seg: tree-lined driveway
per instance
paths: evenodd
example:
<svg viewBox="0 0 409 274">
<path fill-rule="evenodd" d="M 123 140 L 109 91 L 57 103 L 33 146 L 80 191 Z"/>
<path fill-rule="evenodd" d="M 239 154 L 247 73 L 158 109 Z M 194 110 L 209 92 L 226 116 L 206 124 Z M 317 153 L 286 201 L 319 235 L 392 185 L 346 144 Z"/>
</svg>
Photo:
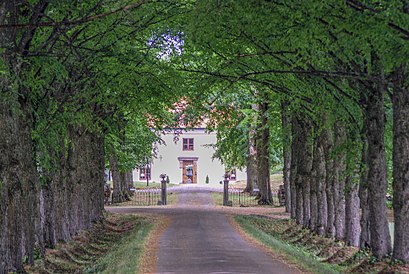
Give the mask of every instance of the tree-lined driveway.
<svg viewBox="0 0 409 274">
<path fill-rule="evenodd" d="M 300 273 L 300 271 L 273 257 L 260 248 L 254 246 L 243 239 L 230 223 L 227 215 L 215 207 L 209 191 L 195 187 L 184 187 L 179 192 L 178 205 L 174 207 L 138 208 L 109 208 L 111 212 L 136 213 L 157 213 L 171 216 L 171 223 L 160 238 L 156 269 L 157 273 L 275 273 Z"/>
</svg>

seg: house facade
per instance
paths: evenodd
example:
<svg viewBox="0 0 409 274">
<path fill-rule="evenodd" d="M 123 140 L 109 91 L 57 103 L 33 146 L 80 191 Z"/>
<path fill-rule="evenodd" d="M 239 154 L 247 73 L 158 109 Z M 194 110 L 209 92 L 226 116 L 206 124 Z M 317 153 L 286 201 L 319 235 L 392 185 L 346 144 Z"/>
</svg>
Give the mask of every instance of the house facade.
<svg viewBox="0 0 409 274">
<path fill-rule="evenodd" d="M 161 173 L 169 176 L 170 183 L 191 184 L 197 184 L 202 185 L 206 184 L 206 177 L 208 176 L 209 185 L 213 185 L 217 184 L 224 179 L 225 168 L 218 159 L 213 159 L 214 149 L 212 145 L 216 144 L 216 132 L 208 132 L 203 128 L 196 128 L 191 130 L 180 132 L 176 141 L 173 134 L 167 134 L 162 137 L 164 144 L 160 144 L 156 149 L 157 155 L 150 164 L 138 170 L 134 173 L 134 180 L 143 181 L 149 180 L 159 182 Z M 231 182 L 246 179 L 246 172 L 235 169 L 229 172 Z"/>
</svg>

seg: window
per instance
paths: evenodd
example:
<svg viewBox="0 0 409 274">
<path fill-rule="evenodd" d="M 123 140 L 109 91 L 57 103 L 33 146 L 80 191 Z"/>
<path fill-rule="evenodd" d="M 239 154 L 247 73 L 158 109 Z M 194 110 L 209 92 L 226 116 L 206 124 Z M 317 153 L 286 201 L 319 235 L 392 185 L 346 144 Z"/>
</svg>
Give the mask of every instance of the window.
<svg viewBox="0 0 409 274">
<path fill-rule="evenodd" d="M 183 138 L 183 151 L 193 151 L 194 149 L 194 139 L 192 138 Z"/>
<path fill-rule="evenodd" d="M 151 178 L 151 169 L 150 165 L 147 165 L 147 166 L 140 168 L 140 180 L 150 180 Z"/>
</svg>

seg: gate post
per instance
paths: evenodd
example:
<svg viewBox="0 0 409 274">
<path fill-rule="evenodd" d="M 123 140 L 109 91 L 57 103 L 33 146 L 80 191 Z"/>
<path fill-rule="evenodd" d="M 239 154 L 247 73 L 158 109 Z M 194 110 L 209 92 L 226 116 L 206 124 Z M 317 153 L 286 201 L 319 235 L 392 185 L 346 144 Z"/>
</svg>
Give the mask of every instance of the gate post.
<svg viewBox="0 0 409 274">
<path fill-rule="evenodd" d="M 229 189 L 228 185 L 229 181 L 228 177 L 229 177 L 227 173 L 225 173 L 224 178 L 224 184 L 223 201 L 223 206 L 228 206 L 229 204 L 229 196 L 228 189 Z"/>
<path fill-rule="evenodd" d="M 162 174 L 160 175 L 161 181 L 161 197 L 162 205 L 166 205 L 167 203 L 167 199 L 166 186 L 166 182 L 165 177 L 166 179 L 166 174 Z"/>
</svg>

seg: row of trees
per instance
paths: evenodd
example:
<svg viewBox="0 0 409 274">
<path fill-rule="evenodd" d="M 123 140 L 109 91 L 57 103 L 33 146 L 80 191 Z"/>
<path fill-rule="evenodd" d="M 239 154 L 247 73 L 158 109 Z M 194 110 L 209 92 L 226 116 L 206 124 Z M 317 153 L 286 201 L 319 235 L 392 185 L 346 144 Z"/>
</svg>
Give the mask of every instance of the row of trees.
<svg viewBox="0 0 409 274">
<path fill-rule="evenodd" d="M 260 0 L 192 1 L 113 1 L 107 0 L 73 1 L 4 1 L 0 5 L 0 87 L 0 272 L 22 271 L 24 262 L 33 263 L 36 248 L 43 256 L 46 247 L 54 247 L 57 241 L 67 241 L 76 233 L 102 218 L 104 169 L 107 163 L 115 173 L 114 200 L 127 199 L 128 172 L 134 167 L 145 164 L 152 155 L 152 143 L 160 140 L 157 132 L 149 130 L 147 126 L 172 124 L 170 109 L 181 97 L 190 102 L 183 117 L 208 115 L 219 135 L 217 154 L 227 166 L 247 166 L 249 171 L 249 191 L 255 181 L 261 190 L 260 203 L 271 203 L 269 176 L 271 166 L 278 163 L 283 153 L 284 180 L 287 191 L 287 209 L 298 223 L 319 233 L 335 237 L 352 245 L 369 246 L 379 259 L 392 251 L 386 213 L 386 192 L 391 179 L 395 222 L 394 258 L 409 261 L 408 204 L 409 200 L 407 167 L 409 163 L 408 108 L 409 7 L 407 0 L 373 1 L 266 1 Z"/>
<path fill-rule="evenodd" d="M 270 203 L 268 184 L 271 161 L 281 151 L 275 148 L 278 141 L 282 146 L 285 187 L 287 191 L 287 209 L 298 223 L 322 235 L 330 236 L 354 246 L 369 247 L 378 259 L 392 253 L 387 214 L 387 193 L 392 195 L 395 223 L 393 258 L 409 262 L 409 230 L 405 225 L 409 220 L 408 166 L 409 162 L 409 130 L 408 126 L 409 96 L 408 62 L 409 58 L 409 4 L 406 0 L 386 1 L 310 1 L 301 3 L 293 1 L 254 1 L 203 1 L 191 12 L 196 20 L 188 21 L 186 33 L 186 53 L 180 70 L 193 75 L 200 75 L 200 85 L 209 91 L 198 104 L 233 111 L 217 112 L 226 114 L 217 125 L 220 139 L 216 155 L 228 165 L 247 166 L 249 171 L 255 155 L 259 176 L 255 179 L 261 191 L 260 203 Z M 282 139 L 276 138 L 277 126 L 281 125 Z M 277 124 L 277 118 L 283 119 Z"/>
<path fill-rule="evenodd" d="M 1 1 L 0 6 L 0 182 L 0 273 L 24 272 L 23 265 L 27 263 L 32 264 L 38 254 L 45 256 L 45 248 L 52 248 L 60 241 L 68 241 L 80 231 L 103 219 L 103 191 L 105 167 L 111 165 L 115 178 L 114 200 L 126 200 L 129 178 L 128 170 L 143 164 L 152 156 L 152 143 L 159 140 L 158 134 L 148 128 L 148 116 L 159 125 L 171 118 L 165 110 L 180 96 L 167 83 L 166 76 L 159 77 L 162 68 L 168 65 L 156 56 L 160 49 L 161 33 L 169 33 L 163 24 L 184 10 L 184 3 L 156 1 L 145 2 L 100 0 L 84 1 L 50 1 L 46 0 L 22 1 Z"/>
</svg>

